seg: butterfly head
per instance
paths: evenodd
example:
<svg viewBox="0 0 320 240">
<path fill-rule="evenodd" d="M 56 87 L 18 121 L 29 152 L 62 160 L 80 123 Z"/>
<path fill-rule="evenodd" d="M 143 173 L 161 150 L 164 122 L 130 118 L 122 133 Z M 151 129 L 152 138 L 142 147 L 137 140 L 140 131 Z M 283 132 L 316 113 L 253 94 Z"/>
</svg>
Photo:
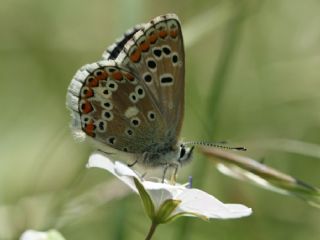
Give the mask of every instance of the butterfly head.
<svg viewBox="0 0 320 240">
<path fill-rule="evenodd" d="M 185 146 L 187 145 L 181 144 L 179 150 L 179 157 L 177 161 L 182 165 L 191 161 L 192 159 L 193 149 L 194 151 L 194 146 L 189 147 Z"/>
</svg>

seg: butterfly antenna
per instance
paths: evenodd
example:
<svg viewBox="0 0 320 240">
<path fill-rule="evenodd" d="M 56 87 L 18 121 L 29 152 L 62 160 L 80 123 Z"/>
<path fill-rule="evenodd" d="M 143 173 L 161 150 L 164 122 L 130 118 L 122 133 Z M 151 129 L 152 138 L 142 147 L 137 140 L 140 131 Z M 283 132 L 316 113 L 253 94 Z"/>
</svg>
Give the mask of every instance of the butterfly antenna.
<svg viewBox="0 0 320 240">
<path fill-rule="evenodd" d="M 191 141 L 189 142 L 185 142 L 182 144 L 186 145 L 201 146 L 205 146 L 218 148 L 232 150 L 242 151 L 246 151 L 247 149 L 244 147 L 232 147 L 224 145 L 220 145 L 224 143 L 225 142 L 219 143 L 213 143 L 201 141 Z"/>
</svg>

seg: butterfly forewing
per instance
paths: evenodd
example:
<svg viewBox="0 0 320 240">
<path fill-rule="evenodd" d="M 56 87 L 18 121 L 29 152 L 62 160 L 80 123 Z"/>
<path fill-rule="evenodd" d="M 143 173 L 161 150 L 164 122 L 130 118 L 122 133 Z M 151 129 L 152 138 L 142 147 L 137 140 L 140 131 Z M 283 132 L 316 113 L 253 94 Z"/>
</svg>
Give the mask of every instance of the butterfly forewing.
<svg viewBox="0 0 320 240">
<path fill-rule="evenodd" d="M 164 132 L 165 135 L 176 138 L 179 134 L 181 129 L 184 111 L 184 54 L 183 39 L 179 20 L 175 14 L 168 14 L 156 18 L 144 25 L 142 29 L 136 32 L 131 39 L 127 42 L 117 58 L 116 61 L 120 62 L 129 68 L 132 72 L 136 74 L 147 90 L 151 93 L 152 99 L 156 104 L 160 110 L 165 123 L 165 126 L 168 132 Z"/>
</svg>

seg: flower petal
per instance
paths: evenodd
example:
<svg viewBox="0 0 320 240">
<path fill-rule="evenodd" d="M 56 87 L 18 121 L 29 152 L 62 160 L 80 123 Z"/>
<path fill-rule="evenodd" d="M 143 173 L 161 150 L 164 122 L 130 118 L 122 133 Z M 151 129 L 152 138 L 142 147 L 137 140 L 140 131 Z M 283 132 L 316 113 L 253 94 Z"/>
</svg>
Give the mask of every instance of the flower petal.
<svg viewBox="0 0 320 240">
<path fill-rule="evenodd" d="M 104 169 L 108 171 L 118 178 L 127 185 L 135 192 L 138 193 L 138 191 L 134 183 L 133 178 L 134 177 L 138 178 L 138 176 L 128 167 L 125 164 L 118 162 L 115 163 L 102 153 L 96 151 L 90 155 L 87 165 L 88 168 L 95 167 Z"/>
<path fill-rule="evenodd" d="M 142 183 L 145 189 L 146 189 L 154 203 L 155 209 L 157 211 L 162 203 L 169 199 L 177 199 L 174 197 L 180 194 L 184 191 L 185 187 L 181 185 L 172 185 L 164 183 L 159 183 L 147 181 L 143 181 Z"/>
<path fill-rule="evenodd" d="M 55 230 L 51 230 L 47 232 L 43 232 L 32 230 L 27 230 L 21 235 L 20 240 L 65 240 L 65 239 L 60 233 Z"/>
<path fill-rule="evenodd" d="M 182 200 L 181 204 L 180 204 L 173 214 L 185 213 L 189 213 L 203 216 L 207 218 L 214 218 L 223 219 L 244 217 L 250 215 L 252 212 L 252 210 L 243 205 L 239 204 L 225 204 L 220 201 L 214 197 L 210 195 L 205 192 L 198 189 L 187 189 L 180 194 L 177 198 Z"/>
</svg>

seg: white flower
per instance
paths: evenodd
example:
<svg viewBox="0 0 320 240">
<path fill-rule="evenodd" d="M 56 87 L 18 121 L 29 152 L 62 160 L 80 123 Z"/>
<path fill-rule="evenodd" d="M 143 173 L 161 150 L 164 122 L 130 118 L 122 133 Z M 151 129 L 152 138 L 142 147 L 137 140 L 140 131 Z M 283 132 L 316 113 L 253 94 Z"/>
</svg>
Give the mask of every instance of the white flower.
<svg viewBox="0 0 320 240">
<path fill-rule="evenodd" d="M 21 235 L 20 240 L 65 240 L 60 233 L 55 230 L 51 230 L 47 232 L 43 232 L 32 230 L 27 230 Z"/>
<path fill-rule="evenodd" d="M 173 185 L 165 183 L 154 182 L 141 180 L 139 176 L 130 168 L 126 165 L 118 161 L 113 162 L 103 154 L 99 152 L 95 152 L 90 157 L 87 167 L 96 167 L 104 169 L 110 172 L 131 188 L 135 192 L 139 194 L 142 200 L 147 213 L 151 220 L 160 223 L 164 223 L 172 220 L 180 216 L 188 216 L 199 217 L 205 219 L 227 219 L 244 217 L 250 215 L 253 211 L 249 208 L 240 204 L 225 204 L 207 193 L 198 189 L 192 188 L 188 188 L 179 184 Z"/>
</svg>

